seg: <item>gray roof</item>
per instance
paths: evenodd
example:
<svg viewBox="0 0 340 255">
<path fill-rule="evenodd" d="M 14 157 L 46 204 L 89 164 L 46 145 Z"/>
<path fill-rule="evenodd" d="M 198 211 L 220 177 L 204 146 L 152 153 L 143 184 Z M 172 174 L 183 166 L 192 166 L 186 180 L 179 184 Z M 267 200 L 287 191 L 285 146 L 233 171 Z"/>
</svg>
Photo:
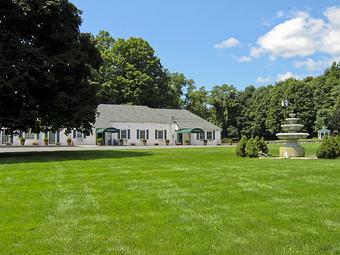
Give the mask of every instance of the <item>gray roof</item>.
<svg viewBox="0 0 340 255">
<path fill-rule="evenodd" d="M 125 105 L 99 104 L 97 111 L 99 112 L 99 116 L 96 118 L 96 122 L 95 126 L 98 128 L 108 127 L 112 126 L 112 122 L 122 122 L 145 123 L 171 123 L 175 122 L 179 129 L 186 128 L 200 128 L 206 130 L 221 130 L 221 128 L 186 110 L 180 109 L 160 109 L 152 108 L 145 106 Z"/>
</svg>

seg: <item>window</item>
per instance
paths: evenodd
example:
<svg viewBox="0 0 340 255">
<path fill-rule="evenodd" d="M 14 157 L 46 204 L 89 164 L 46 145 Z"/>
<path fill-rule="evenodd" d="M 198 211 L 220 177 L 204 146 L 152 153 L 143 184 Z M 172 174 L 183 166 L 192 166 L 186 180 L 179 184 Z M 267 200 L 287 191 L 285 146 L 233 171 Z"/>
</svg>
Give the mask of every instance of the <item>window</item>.
<svg viewBox="0 0 340 255">
<path fill-rule="evenodd" d="M 28 139 L 34 139 L 34 133 L 25 133 L 24 139 L 25 137 L 26 141 Z"/>
<path fill-rule="evenodd" d="M 77 135 L 76 137 L 77 139 L 81 139 L 85 136 L 84 135 L 81 131 L 77 131 Z"/>
<path fill-rule="evenodd" d="M 126 139 L 127 137 L 127 130 L 120 130 L 120 138 L 122 139 Z"/>
<path fill-rule="evenodd" d="M 163 139 L 164 137 L 163 133 L 164 135 L 163 130 L 159 130 L 158 129 L 157 134 L 158 139 Z"/>
<path fill-rule="evenodd" d="M 200 140 L 204 140 L 205 138 L 205 133 L 203 132 L 199 133 L 197 133 L 197 139 Z"/>
<path fill-rule="evenodd" d="M 137 139 L 144 139 L 148 140 L 149 138 L 149 132 L 148 128 L 147 130 L 138 130 L 137 128 Z"/>
<path fill-rule="evenodd" d="M 146 131 L 144 130 L 140 130 L 140 139 L 145 139 L 146 137 Z"/>
<path fill-rule="evenodd" d="M 2 140 L 1 138 L 2 144 L 4 144 L 11 142 L 10 141 L 10 136 L 5 134 L 5 131 L 3 131 L 1 132 L 1 136 Z"/>
<path fill-rule="evenodd" d="M 206 132 L 207 134 L 207 138 L 208 140 L 212 140 L 213 138 L 212 131 L 208 131 Z"/>
<path fill-rule="evenodd" d="M 85 136 L 83 132 L 77 130 L 73 130 L 73 138 L 76 139 L 81 139 L 85 138 Z"/>
</svg>

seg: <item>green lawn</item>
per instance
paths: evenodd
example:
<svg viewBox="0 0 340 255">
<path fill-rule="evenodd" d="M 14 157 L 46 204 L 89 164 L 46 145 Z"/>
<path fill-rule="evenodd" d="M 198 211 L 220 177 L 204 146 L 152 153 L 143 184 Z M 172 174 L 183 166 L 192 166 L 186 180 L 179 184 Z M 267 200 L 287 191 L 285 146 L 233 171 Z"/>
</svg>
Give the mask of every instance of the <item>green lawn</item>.
<svg viewBox="0 0 340 255">
<path fill-rule="evenodd" d="M 122 151 L 60 152 L 0 156 L 0 254 L 146 254 L 340 254 L 340 160 L 299 160 L 243 159 L 234 156 L 234 148 L 211 148 L 173 149 Z M 317 145 L 308 145 L 307 154 L 313 155 Z M 271 146 L 272 153 L 278 154 L 278 146 Z"/>
</svg>

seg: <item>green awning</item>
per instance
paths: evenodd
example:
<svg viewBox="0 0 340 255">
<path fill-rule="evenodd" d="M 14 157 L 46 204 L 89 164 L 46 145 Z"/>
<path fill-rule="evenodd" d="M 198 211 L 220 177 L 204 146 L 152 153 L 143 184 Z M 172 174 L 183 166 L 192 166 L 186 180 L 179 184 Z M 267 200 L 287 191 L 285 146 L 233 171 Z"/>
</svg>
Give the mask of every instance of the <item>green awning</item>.
<svg viewBox="0 0 340 255">
<path fill-rule="evenodd" d="M 189 133 L 204 133 L 204 130 L 203 130 L 199 128 L 183 128 L 185 129 L 180 129 L 176 131 L 178 134 Z"/>
<path fill-rule="evenodd" d="M 103 133 L 105 132 L 116 133 L 120 132 L 118 131 L 120 130 L 113 127 L 108 127 L 110 128 L 97 128 L 96 131 L 97 134 Z"/>
</svg>

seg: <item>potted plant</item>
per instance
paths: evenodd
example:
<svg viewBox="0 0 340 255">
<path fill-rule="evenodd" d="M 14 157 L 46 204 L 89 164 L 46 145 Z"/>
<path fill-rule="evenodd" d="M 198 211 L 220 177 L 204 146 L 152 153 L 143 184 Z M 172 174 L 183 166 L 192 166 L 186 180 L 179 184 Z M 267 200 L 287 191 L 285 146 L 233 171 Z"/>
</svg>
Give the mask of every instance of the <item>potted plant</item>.
<svg viewBox="0 0 340 255">
<path fill-rule="evenodd" d="M 72 139 L 68 137 L 67 140 L 67 145 L 70 146 L 72 145 Z"/>
<path fill-rule="evenodd" d="M 44 141 L 44 145 L 47 146 L 48 146 L 48 138 L 46 137 L 42 140 Z"/>
<path fill-rule="evenodd" d="M 190 140 L 188 139 L 186 139 L 185 142 L 186 145 L 190 145 Z"/>
<path fill-rule="evenodd" d="M 203 142 L 205 146 L 207 145 L 208 141 L 205 139 L 204 138 Z"/>
<path fill-rule="evenodd" d="M 143 139 L 141 140 L 144 146 L 147 144 L 147 140 L 145 139 Z"/>
<path fill-rule="evenodd" d="M 124 140 L 123 139 L 119 139 L 119 145 L 122 146 L 124 145 Z"/>
<path fill-rule="evenodd" d="M 25 144 L 25 138 L 21 136 L 20 137 L 20 143 L 23 147 Z"/>
<path fill-rule="evenodd" d="M 102 146 L 102 143 L 103 139 L 101 138 L 97 138 L 96 140 L 96 144 L 100 146 L 101 144 Z"/>
<path fill-rule="evenodd" d="M 166 139 L 165 142 L 166 145 L 168 146 L 170 142 L 169 139 Z"/>
</svg>

